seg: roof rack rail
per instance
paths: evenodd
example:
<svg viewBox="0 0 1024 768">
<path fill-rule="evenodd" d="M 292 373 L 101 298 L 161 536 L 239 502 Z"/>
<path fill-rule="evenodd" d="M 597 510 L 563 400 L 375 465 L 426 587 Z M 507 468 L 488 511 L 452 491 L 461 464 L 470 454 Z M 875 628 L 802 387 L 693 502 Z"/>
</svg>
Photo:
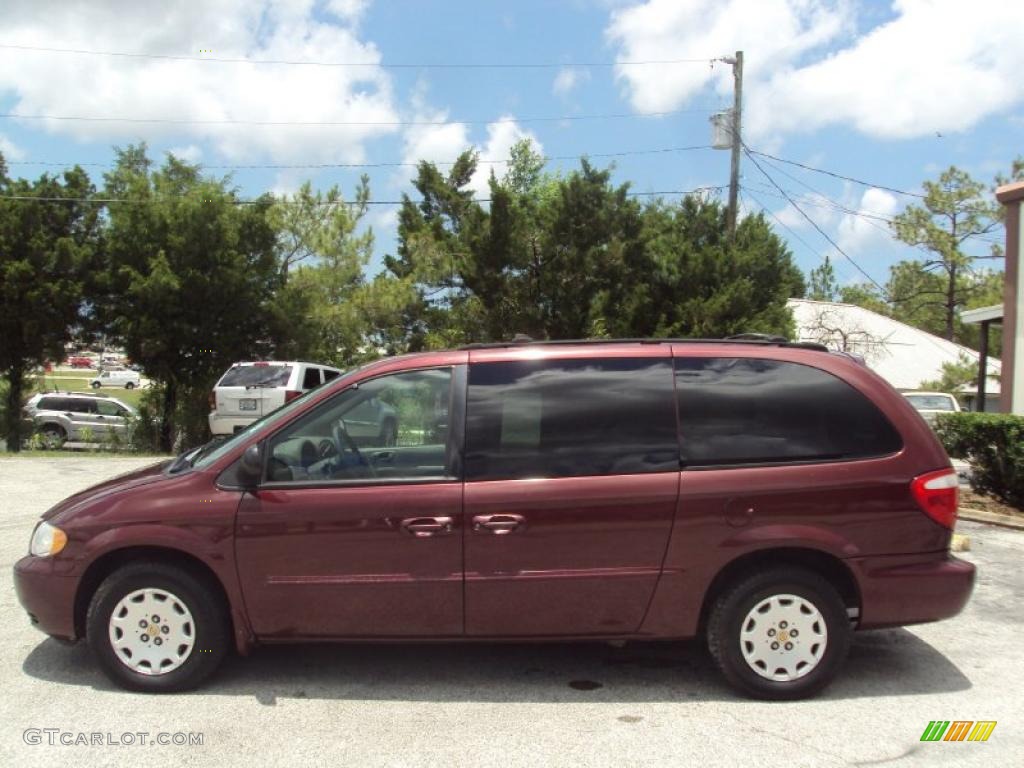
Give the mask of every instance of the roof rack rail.
<svg viewBox="0 0 1024 768">
<path fill-rule="evenodd" d="M 813 342 L 791 341 L 783 337 L 764 334 L 739 334 L 722 339 L 696 338 L 634 338 L 600 339 L 534 340 L 515 340 L 502 342 L 490 342 L 472 343 L 458 347 L 459 350 L 497 349 L 528 346 L 551 346 L 621 344 L 663 344 L 668 343 L 713 344 L 771 346 L 829 352 L 828 348 L 822 344 Z"/>
<path fill-rule="evenodd" d="M 46 390 L 37 394 L 46 395 L 69 395 L 109 399 L 113 399 L 115 396 L 104 393 L 66 390 Z"/>
</svg>

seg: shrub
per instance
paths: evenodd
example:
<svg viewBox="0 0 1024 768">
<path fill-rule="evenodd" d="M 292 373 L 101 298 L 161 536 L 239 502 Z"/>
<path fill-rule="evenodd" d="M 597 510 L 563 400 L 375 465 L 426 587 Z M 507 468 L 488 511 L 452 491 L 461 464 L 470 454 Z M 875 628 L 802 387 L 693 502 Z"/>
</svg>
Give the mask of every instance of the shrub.
<svg viewBox="0 0 1024 768">
<path fill-rule="evenodd" d="M 146 453 L 159 451 L 159 431 L 162 391 L 156 387 L 144 392 L 137 406 L 137 416 L 129 420 L 125 442 L 129 450 Z"/>
<path fill-rule="evenodd" d="M 962 412 L 938 415 L 935 430 L 950 456 L 970 461 L 973 468 L 971 483 L 973 490 L 990 494 L 1015 507 L 1024 508 L 1024 417 L 1006 414 Z"/>
</svg>

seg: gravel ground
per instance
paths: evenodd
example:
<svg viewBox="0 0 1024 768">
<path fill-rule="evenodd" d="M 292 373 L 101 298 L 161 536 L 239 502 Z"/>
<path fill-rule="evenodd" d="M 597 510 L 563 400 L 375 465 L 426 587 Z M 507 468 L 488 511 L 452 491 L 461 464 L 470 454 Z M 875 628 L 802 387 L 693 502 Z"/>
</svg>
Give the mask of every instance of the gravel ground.
<svg viewBox="0 0 1024 768">
<path fill-rule="evenodd" d="M 1024 533 L 964 522 L 959 529 L 972 537 L 972 550 L 964 555 L 980 566 L 980 580 L 972 602 L 959 618 L 937 624 L 858 634 L 843 676 L 820 699 L 774 705 L 739 699 L 723 684 L 698 644 L 632 644 L 618 650 L 604 645 L 515 645 L 313 646 L 260 649 L 247 659 L 230 659 L 213 683 L 195 693 L 160 697 L 129 694 L 113 688 L 93 665 L 86 648 L 62 646 L 31 628 L 12 591 L 11 565 L 25 553 L 32 523 L 48 506 L 80 488 L 153 460 L 75 457 L 0 459 L 0 528 L 4 533 L 0 553 L 0 764 L 9 766 L 167 764 L 185 765 L 476 766 L 708 766 L 971 765 L 1020 765 L 1024 717 L 1022 614 Z M 26 744 L 25 731 L 30 728 L 103 735 L 117 741 L 126 733 L 202 733 L 203 745 L 70 745 Z M 926 723 L 933 720 L 998 720 L 988 743 L 920 743 Z"/>
</svg>

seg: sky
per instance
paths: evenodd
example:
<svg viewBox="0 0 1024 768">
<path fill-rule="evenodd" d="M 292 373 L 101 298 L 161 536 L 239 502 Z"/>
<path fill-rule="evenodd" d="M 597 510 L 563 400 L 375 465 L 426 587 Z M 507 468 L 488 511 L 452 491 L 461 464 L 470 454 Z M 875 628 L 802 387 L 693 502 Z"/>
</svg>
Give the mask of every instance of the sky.
<svg viewBox="0 0 1024 768">
<path fill-rule="evenodd" d="M 484 196 L 491 169 L 501 176 L 510 146 L 528 136 L 549 159 L 549 170 L 569 171 L 586 155 L 598 166 L 614 165 L 614 180 L 641 194 L 660 193 L 673 200 L 686 191 L 728 184 L 730 152 L 711 149 L 710 116 L 732 103 L 732 70 L 721 58 L 744 51 L 743 141 L 749 149 L 869 182 L 857 184 L 754 154 L 761 168 L 744 156 L 741 169 L 742 212 L 765 211 L 806 272 L 830 255 L 841 283 L 886 279 L 889 265 L 919 253 L 891 240 L 885 221 L 917 199 L 891 190 L 920 191 L 922 182 L 954 164 L 988 184 L 1024 150 L 1024 3 L 1013 0 L 526 0 L 513 3 L 484 0 L 191 0 L 5 0 L 0 36 L 0 149 L 12 175 L 32 178 L 80 162 L 99 185 L 115 147 L 145 141 L 156 161 L 169 152 L 231 178 L 243 197 L 294 191 L 306 178 L 322 189 L 337 183 L 350 198 L 360 173 L 369 175 L 372 199 L 387 202 L 415 192 L 409 183 L 417 160 L 450 161 L 471 147 L 486 161 L 471 183 Z M 397 206 L 377 205 L 365 220 L 377 235 L 372 272 L 395 247 Z"/>
</svg>

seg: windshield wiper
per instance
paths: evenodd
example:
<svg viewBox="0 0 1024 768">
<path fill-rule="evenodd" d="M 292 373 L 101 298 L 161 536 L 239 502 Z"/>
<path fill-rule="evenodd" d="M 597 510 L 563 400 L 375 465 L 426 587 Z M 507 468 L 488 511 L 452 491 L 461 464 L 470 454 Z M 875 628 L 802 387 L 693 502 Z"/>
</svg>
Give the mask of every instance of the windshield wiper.
<svg viewBox="0 0 1024 768">
<path fill-rule="evenodd" d="M 193 466 L 197 460 L 221 443 L 226 437 L 222 435 L 218 435 L 200 446 L 188 449 L 177 456 L 173 461 L 167 471 L 171 474 L 175 473 L 187 467 Z"/>
</svg>

